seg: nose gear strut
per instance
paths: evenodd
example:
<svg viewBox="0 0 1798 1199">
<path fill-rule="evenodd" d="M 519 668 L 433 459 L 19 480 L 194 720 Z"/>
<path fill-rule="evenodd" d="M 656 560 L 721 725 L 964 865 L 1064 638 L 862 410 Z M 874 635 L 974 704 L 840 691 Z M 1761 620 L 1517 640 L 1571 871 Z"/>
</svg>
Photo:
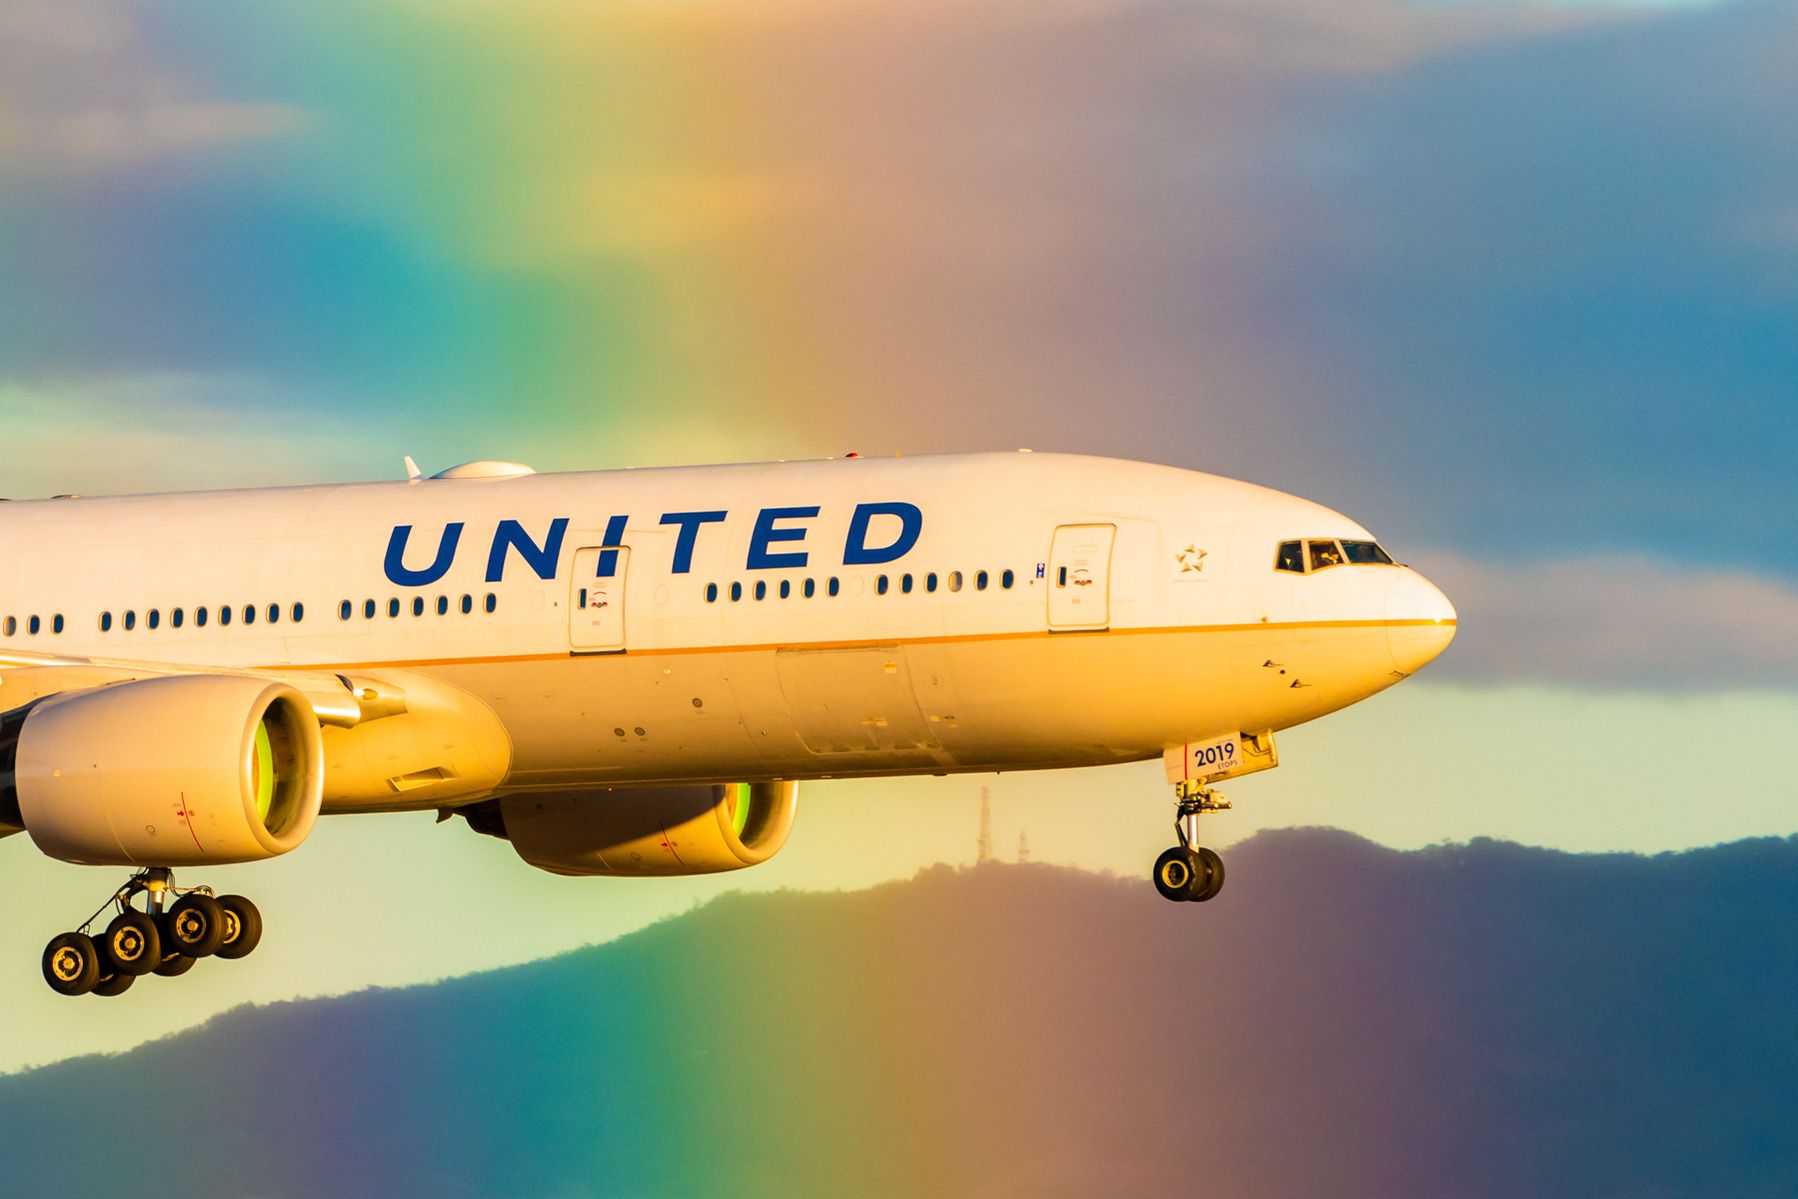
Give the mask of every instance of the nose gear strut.
<svg viewBox="0 0 1798 1199">
<path fill-rule="evenodd" d="M 262 916 L 251 901 L 239 895 L 216 896 L 210 887 L 179 888 L 170 869 L 157 867 L 139 871 L 75 931 L 58 935 L 45 948 L 42 973 L 52 989 L 63 995 L 99 994 L 108 996 L 122 994 L 142 975 L 153 973 L 167 977 L 183 974 L 201 957 L 243 958 L 261 941 Z M 118 910 L 102 931 L 93 932 L 102 917 L 114 906 Z M 133 905 L 138 895 L 145 896 L 142 910 Z"/>
<path fill-rule="evenodd" d="M 1156 861 L 1152 877 L 1157 890 L 1164 898 L 1173 901 L 1203 902 L 1214 898 L 1222 889 L 1225 875 L 1223 863 L 1216 851 L 1198 844 L 1199 818 L 1203 813 L 1230 810 L 1233 805 L 1218 793 L 1204 787 L 1195 780 L 1184 780 L 1174 784 L 1176 807 L 1174 826 L 1178 844 L 1162 853 Z"/>
</svg>

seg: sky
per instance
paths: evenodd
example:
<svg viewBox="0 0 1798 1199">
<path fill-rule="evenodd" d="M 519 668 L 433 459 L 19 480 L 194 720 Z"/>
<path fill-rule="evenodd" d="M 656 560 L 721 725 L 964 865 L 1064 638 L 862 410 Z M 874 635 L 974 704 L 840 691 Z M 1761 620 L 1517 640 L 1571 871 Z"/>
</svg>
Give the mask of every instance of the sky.
<svg viewBox="0 0 1798 1199">
<path fill-rule="evenodd" d="M 1167 462 L 1278 486 L 1346 511 L 1449 591 L 1463 618 L 1455 646 L 1417 681 L 1281 740 L 1282 769 L 1236 784 L 1210 835 L 1223 845 L 1265 827 L 1332 823 L 1402 848 L 1487 835 L 1565 849 L 1655 852 L 1798 829 L 1784 745 L 1798 718 L 1798 402 L 1798 7 L 1791 4 L 1412 4 L 1381 0 L 626 0 L 284 0 L 230 7 L 22 0 L 0 11 L 0 495 L 103 493 L 400 477 L 406 453 L 429 469 L 495 456 L 551 469 L 1033 446 Z M 734 888 L 859 886 L 972 856 L 980 786 L 989 787 L 1002 849 L 1026 828 L 1035 857 L 1137 875 L 1168 839 L 1166 796 L 1155 765 L 1068 774 L 821 784 L 807 789 L 794 841 L 769 865 L 721 879 L 628 883 L 537 876 L 502 845 L 417 816 L 328 821 L 290 858 L 216 873 L 263 904 L 271 936 L 254 958 L 138 990 L 117 1006 L 57 1001 L 36 976 L 41 942 L 98 906 L 116 879 L 40 859 L 23 837 L 0 844 L 15 881 L 32 892 L 0 929 L 0 997 L 24 1016 L 0 1042 L 0 1070 L 143 1039 L 238 1002 L 435 978 L 601 940 Z"/>
</svg>

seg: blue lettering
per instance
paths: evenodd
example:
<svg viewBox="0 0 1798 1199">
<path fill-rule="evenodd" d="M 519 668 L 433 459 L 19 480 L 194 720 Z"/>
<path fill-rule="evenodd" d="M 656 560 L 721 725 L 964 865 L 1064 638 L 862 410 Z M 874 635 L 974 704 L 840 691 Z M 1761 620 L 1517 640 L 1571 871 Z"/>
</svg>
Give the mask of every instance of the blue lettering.
<svg viewBox="0 0 1798 1199">
<path fill-rule="evenodd" d="M 612 547 L 622 547 L 628 517 L 624 515 L 614 515 L 608 521 L 604 535 L 604 548 L 599 556 L 596 577 L 610 578 L 615 576 L 617 561 L 617 549 Z"/>
<path fill-rule="evenodd" d="M 413 525 L 397 526 L 392 530 L 384 561 L 384 572 L 390 581 L 401 586 L 427 586 L 443 578 L 451 566 L 464 525 L 461 521 L 446 524 L 434 559 L 430 566 L 420 572 L 406 568 L 403 561 L 406 547 Z"/>
<path fill-rule="evenodd" d="M 844 555 L 844 566 L 873 565 L 891 562 L 905 555 L 914 547 L 921 532 L 922 514 L 918 506 L 905 502 L 865 503 L 857 505 L 850 523 Z M 870 521 L 877 515 L 897 517 L 902 523 L 897 539 L 885 547 L 872 548 L 866 545 Z"/>
<path fill-rule="evenodd" d="M 697 511 L 665 514 L 659 522 L 663 525 L 678 525 L 679 529 L 672 567 L 672 574 L 690 573 L 692 557 L 699 528 L 704 524 L 724 521 L 727 515 L 726 511 Z"/>
<path fill-rule="evenodd" d="M 813 518 L 821 512 L 818 506 L 767 508 L 760 510 L 753 532 L 748 551 L 747 568 L 751 570 L 806 567 L 809 555 L 803 550 L 781 553 L 770 553 L 770 543 L 802 540 L 808 531 L 801 528 L 775 529 L 775 522 L 783 520 Z"/>
<path fill-rule="evenodd" d="M 509 548 L 516 549 L 539 578 L 547 580 L 554 576 L 568 522 L 568 518 L 557 518 L 552 521 L 546 541 L 540 548 L 518 522 L 513 520 L 501 520 L 492 543 L 487 566 L 486 582 L 501 582 Z"/>
</svg>

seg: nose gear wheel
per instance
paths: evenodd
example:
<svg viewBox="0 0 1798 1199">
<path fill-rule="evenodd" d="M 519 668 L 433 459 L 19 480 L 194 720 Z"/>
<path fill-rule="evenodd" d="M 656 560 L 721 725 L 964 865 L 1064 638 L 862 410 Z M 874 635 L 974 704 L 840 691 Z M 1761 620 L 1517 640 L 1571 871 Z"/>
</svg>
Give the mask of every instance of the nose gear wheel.
<svg viewBox="0 0 1798 1199">
<path fill-rule="evenodd" d="M 1158 856 L 1152 872 L 1152 881 L 1163 898 L 1176 902 L 1206 902 L 1216 897 L 1223 887 L 1225 874 L 1222 859 L 1214 850 L 1198 844 L 1198 820 L 1204 812 L 1228 810 L 1231 806 L 1221 795 L 1188 782 L 1176 784 L 1176 811 L 1174 825 L 1178 843 Z"/>
</svg>

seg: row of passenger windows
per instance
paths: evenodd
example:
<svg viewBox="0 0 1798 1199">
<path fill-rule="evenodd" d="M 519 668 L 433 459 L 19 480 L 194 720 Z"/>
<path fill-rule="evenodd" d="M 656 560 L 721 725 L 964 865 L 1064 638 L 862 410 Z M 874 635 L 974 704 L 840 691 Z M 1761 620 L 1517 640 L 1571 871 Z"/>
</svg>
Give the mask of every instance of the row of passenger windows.
<svg viewBox="0 0 1798 1199">
<path fill-rule="evenodd" d="M 28 617 L 22 622 L 16 617 L 9 615 L 0 624 L 0 629 L 6 637 L 13 637 L 20 631 L 21 625 L 30 636 L 38 635 L 43 629 L 45 622 L 41 616 L 35 614 Z M 49 620 L 50 631 L 54 634 L 62 634 L 66 623 L 62 614 L 55 614 Z"/>
<path fill-rule="evenodd" d="M 429 607 L 439 616 L 448 615 L 453 607 L 451 597 L 440 595 L 428 606 L 425 596 L 414 596 L 407 606 L 398 598 L 389 598 L 384 605 L 388 618 L 397 618 L 408 605 L 414 618 L 423 616 Z M 377 600 L 371 598 L 363 601 L 360 610 L 364 619 L 374 619 L 383 607 Z M 476 605 L 476 597 L 465 593 L 453 606 L 463 615 L 472 614 Z M 342 600 L 338 608 L 340 620 L 351 621 L 358 607 L 352 600 Z M 491 614 L 497 610 L 497 596 L 487 592 L 482 603 L 483 612 Z"/>
<path fill-rule="evenodd" d="M 874 589 L 878 595 L 886 595 L 896 587 L 901 594 L 911 594 L 920 583 L 924 593 L 935 593 L 941 586 L 950 592 L 961 592 L 967 581 L 961 571 L 951 571 L 940 577 L 937 572 L 929 572 L 917 579 L 909 572 L 894 578 L 884 574 L 877 576 Z M 707 603 L 714 603 L 726 595 L 731 602 L 739 602 L 749 593 L 758 601 L 768 598 L 771 589 L 768 580 L 757 580 L 747 591 L 743 582 L 731 582 L 725 590 L 717 583 L 707 583 L 704 594 Z M 796 591 L 805 599 L 815 598 L 819 589 L 817 579 L 805 578 L 795 587 L 795 580 L 781 579 L 773 589 L 780 599 L 790 599 Z M 975 572 L 972 581 L 974 591 L 987 591 L 994 581 L 987 570 Z M 1005 569 L 997 578 L 999 589 L 1012 589 L 1017 579 L 1013 570 Z M 823 582 L 825 594 L 834 598 L 840 594 L 841 580 L 831 576 Z"/>
<path fill-rule="evenodd" d="M 236 622 L 246 626 L 258 623 L 279 624 L 284 618 L 290 623 L 301 623 L 306 615 L 304 605 L 297 602 L 287 606 L 272 603 L 265 606 L 246 604 L 240 609 L 230 606 L 188 609 L 149 609 L 142 614 L 141 623 L 148 630 L 185 628 L 190 622 L 193 628 L 206 628 L 210 623 L 224 628 Z M 47 622 L 50 634 L 64 633 L 65 617 L 57 613 L 47 620 L 35 614 L 21 620 L 9 614 L 0 625 L 0 632 L 10 639 L 22 630 L 33 637 L 43 632 Z M 99 614 L 98 629 L 105 634 L 116 627 L 124 631 L 135 631 L 141 622 L 137 610 L 124 610 L 116 619 L 111 610 Z M 373 599 L 366 599 L 361 606 L 363 617 L 372 620 L 383 607 L 390 618 L 398 618 L 404 606 L 399 598 L 389 598 L 383 606 Z M 475 596 L 465 594 L 453 605 L 464 615 L 473 613 L 478 602 Z M 452 598 L 439 595 L 431 606 L 439 616 L 451 612 Z M 410 601 L 412 616 L 423 616 L 427 609 L 427 600 L 419 595 Z M 339 614 L 341 620 L 350 621 L 357 606 L 347 598 L 340 603 Z M 486 614 L 496 612 L 497 596 L 489 592 L 479 602 Z"/>
<path fill-rule="evenodd" d="M 1297 573 L 1307 573 L 1341 565 L 1394 565 L 1394 559 L 1374 541 L 1314 539 L 1307 541 L 1292 540 L 1280 543 L 1276 555 L 1276 570 Z"/>
<path fill-rule="evenodd" d="M 244 625 L 253 625 L 260 619 L 269 624 L 279 623 L 285 614 L 290 623 L 298 623 L 304 620 L 304 605 L 296 602 L 285 608 L 282 604 L 270 603 L 264 608 L 254 604 L 246 604 L 240 610 L 223 604 L 215 610 L 200 606 L 192 610 L 191 621 L 194 628 L 204 628 L 213 622 L 222 627 L 231 625 L 235 620 Z M 189 613 L 184 608 L 172 608 L 166 613 L 166 623 L 170 629 L 182 629 L 189 621 Z M 148 630 L 157 630 L 164 625 L 164 613 L 159 609 L 149 609 L 143 615 L 142 623 Z M 134 610 L 125 610 L 117 620 L 117 626 L 124 631 L 134 631 L 139 625 L 139 614 Z M 108 610 L 99 616 L 99 630 L 104 633 L 112 631 L 115 626 L 114 614 Z"/>
</svg>

